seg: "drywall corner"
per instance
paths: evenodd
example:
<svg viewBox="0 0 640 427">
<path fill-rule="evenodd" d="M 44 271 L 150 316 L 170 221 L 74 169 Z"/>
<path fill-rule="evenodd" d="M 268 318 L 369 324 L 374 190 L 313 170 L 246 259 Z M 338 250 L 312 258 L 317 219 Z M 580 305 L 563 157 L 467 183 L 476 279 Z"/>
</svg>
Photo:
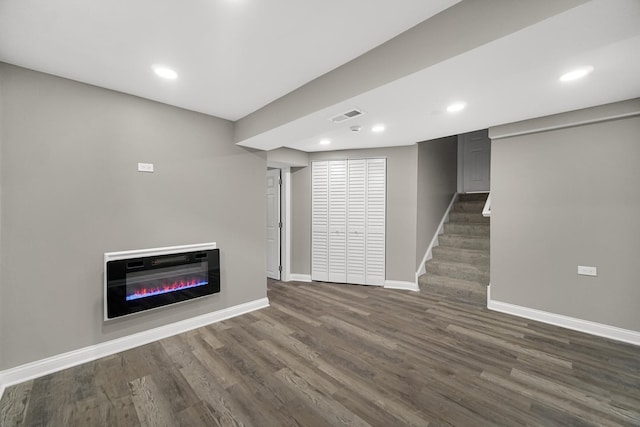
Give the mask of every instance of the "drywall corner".
<svg viewBox="0 0 640 427">
<path fill-rule="evenodd" d="M 431 240 L 438 229 L 441 221 L 451 202 L 452 196 L 456 193 L 457 177 L 457 135 L 418 143 L 417 182 L 416 254 L 416 270 L 420 270 L 420 265 Z"/>
<path fill-rule="evenodd" d="M 309 165 L 309 154 L 303 151 L 298 150 L 286 147 L 281 147 L 273 150 L 267 151 L 267 163 L 269 167 L 281 168 L 290 167 L 305 167 Z"/>
</svg>

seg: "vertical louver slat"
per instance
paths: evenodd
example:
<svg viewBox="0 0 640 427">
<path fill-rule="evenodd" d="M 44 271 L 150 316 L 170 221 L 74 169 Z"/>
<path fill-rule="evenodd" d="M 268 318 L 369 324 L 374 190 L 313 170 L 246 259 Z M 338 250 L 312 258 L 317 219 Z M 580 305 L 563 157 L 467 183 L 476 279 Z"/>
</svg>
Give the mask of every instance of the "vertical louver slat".
<svg viewBox="0 0 640 427">
<path fill-rule="evenodd" d="M 346 274 L 347 270 L 346 261 L 346 232 L 347 210 L 347 161 L 329 161 L 329 168 L 329 263 L 329 281 L 336 282 L 346 282 Z"/>
<path fill-rule="evenodd" d="M 365 235 L 366 213 L 366 187 L 366 160 L 348 160 L 348 204 L 347 227 L 347 282 L 357 284 L 366 284 L 366 266 Z"/>
<path fill-rule="evenodd" d="M 368 159 L 366 166 L 367 170 L 366 193 L 367 208 L 366 209 L 366 283 L 373 285 L 384 285 L 385 277 L 385 238 L 386 210 L 386 159 Z"/>
<path fill-rule="evenodd" d="M 329 189 L 328 162 L 312 162 L 312 257 L 311 274 L 312 280 L 325 281 L 329 279 L 328 274 L 329 270 L 328 261 L 328 239 Z"/>
</svg>

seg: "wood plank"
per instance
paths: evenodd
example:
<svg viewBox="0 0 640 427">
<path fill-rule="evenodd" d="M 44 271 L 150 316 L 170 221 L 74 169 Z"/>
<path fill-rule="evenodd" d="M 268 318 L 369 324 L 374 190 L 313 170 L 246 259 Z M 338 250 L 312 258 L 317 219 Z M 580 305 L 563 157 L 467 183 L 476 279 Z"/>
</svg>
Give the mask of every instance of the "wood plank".
<svg viewBox="0 0 640 427">
<path fill-rule="evenodd" d="M 82 426 L 99 425 L 135 427 L 141 425 L 202 426 L 270 426 L 383 425 L 628 426 L 640 426 L 640 348 L 425 294 L 373 287 L 318 283 L 287 283 L 268 281 L 268 296 L 272 306 L 7 388 L 0 402 L 0 426 Z"/>
<path fill-rule="evenodd" d="M 174 427 L 179 424 L 177 418 L 171 410 L 172 406 L 170 403 L 170 396 L 163 395 L 151 376 L 145 376 L 134 380 L 130 382 L 133 403 L 140 422 L 142 426 L 167 427 Z"/>
<path fill-rule="evenodd" d="M 26 382 L 13 386 L 7 388 L 4 392 L 3 398 L 0 402 L 0 426 L 13 426 L 26 425 L 23 423 L 32 393 L 33 381 L 26 381 Z"/>
</svg>

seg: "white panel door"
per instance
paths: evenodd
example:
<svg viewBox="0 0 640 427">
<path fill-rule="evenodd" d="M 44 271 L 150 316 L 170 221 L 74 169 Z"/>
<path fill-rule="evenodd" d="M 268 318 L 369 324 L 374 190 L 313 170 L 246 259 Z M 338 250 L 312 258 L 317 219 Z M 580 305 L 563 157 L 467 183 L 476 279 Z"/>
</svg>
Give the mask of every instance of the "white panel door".
<svg viewBox="0 0 640 427">
<path fill-rule="evenodd" d="M 490 191 L 490 142 L 487 129 L 479 131 L 473 132 L 461 135 L 463 158 L 463 192 L 486 192 Z"/>
<path fill-rule="evenodd" d="M 267 170 L 267 277 L 280 280 L 280 236 L 280 169 L 274 169 L 272 170 Z"/>
<path fill-rule="evenodd" d="M 347 259 L 346 263 L 347 267 L 347 282 L 355 284 L 366 284 L 366 262 L 365 241 L 366 219 L 366 159 L 348 160 L 348 171 L 347 200 L 348 204 L 347 225 L 347 246 L 346 255 Z"/>
<path fill-rule="evenodd" d="M 378 285 L 383 286 L 385 281 L 385 237 L 386 215 L 386 159 L 367 159 L 366 164 L 367 171 L 366 188 L 366 277 L 366 283 L 372 285 Z"/>
<path fill-rule="evenodd" d="M 341 161 L 329 161 L 329 219 L 328 224 L 329 228 L 328 232 L 329 240 L 328 246 L 329 264 L 329 281 L 334 282 L 346 282 L 346 231 L 347 209 L 347 161 L 339 160 Z"/>
<path fill-rule="evenodd" d="M 317 281 L 329 281 L 328 248 L 328 227 L 329 205 L 329 187 L 328 164 L 327 160 L 319 162 L 312 162 L 312 235 L 311 250 L 312 254 L 311 265 L 311 279 Z"/>
</svg>

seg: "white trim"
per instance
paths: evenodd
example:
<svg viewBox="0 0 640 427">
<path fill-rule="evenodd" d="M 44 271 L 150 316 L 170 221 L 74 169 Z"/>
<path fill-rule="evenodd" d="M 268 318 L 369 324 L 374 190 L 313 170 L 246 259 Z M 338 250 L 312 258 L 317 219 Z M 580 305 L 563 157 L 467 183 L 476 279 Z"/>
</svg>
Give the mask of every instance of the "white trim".
<svg viewBox="0 0 640 427">
<path fill-rule="evenodd" d="M 391 289 L 406 290 L 418 292 L 419 288 L 417 282 L 400 281 L 390 280 L 385 280 L 384 285 L 384 289 Z"/>
<path fill-rule="evenodd" d="M 549 324 L 606 338 L 631 344 L 640 346 L 640 332 L 620 328 L 594 322 L 548 312 L 493 300 L 490 299 L 490 286 L 487 293 L 488 297 L 487 307 L 491 310 L 521 317 Z"/>
<path fill-rule="evenodd" d="M 490 192 L 483 208 L 482 215 L 485 217 L 490 217 L 491 215 L 491 194 Z"/>
<path fill-rule="evenodd" d="M 415 282 L 417 285 L 419 276 L 420 276 L 426 273 L 426 268 L 425 266 L 426 262 L 432 258 L 432 254 L 433 248 L 439 246 L 438 236 L 444 233 L 444 224 L 448 222 L 450 212 L 452 208 L 458 197 L 457 191 L 453 196 L 449 204 L 432 239 L 428 247 L 417 271 L 415 275 Z"/>
<path fill-rule="evenodd" d="M 264 308 L 269 306 L 269 301 L 266 297 L 195 317 L 101 343 L 22 365 L 0 372 L 0 399 L 5 387 L 17 384 L 55 372 L 85 363 L 120 352 L 204 326 Z"/>
<path fill-rule="evenodd" d="M 194 244 L 157 248 L 112 252 L 104 253 L 104 258 L 105 264 L 109 261 L 118 260 L 136 257 L 156 256 L 191 251 L 198 251 L 216 249 L 216 242 L 210 242 L 208 243 Z"/>
<path fill-rule="evenodd" d="M 580 120 L 572 120 L 558 124 L 550 125 L 544 125 L 530 128 L 530 129 L 495 135 L 493 133 L 490 140 L 496 140 L 537 133 L 585 125 L 592 124 L 640 115 L 640 111 L 631 111 L 623 113 L 613 114 L 600 117 Z M 531 119 L 532 121 L 537 119 Z"/>
<path fill-rule="evenodd" d="M 266 171 L 266 207 L 269 211 L 269 194 L 271 190 L 276 199 L 276 211 L 271 216 L 267 211 L 267 219 L 266 228 L 265 250 L 267 261 L 265 265 L 265 277 L 281 281 L 283 273 L 282 247 L 283 233 L 282 202 L 282 186 L 283 188 L 282 171 L 280 168 L 268 168 Z M 269 248 L 269 228 L 277 228 L 276 242 L 277 246 L 275 253 L 270 253 Z M 276 261 L 277 264 L 273 270 L 270 269 L 270 262 Z M 268 224 L 269 219 L 275 220 L 276 224 Z M 269 259 L 277 255 L 277 260 Z M 275 185 L 273 184 L 274 178 L 276 181 Z"/>
<path fill-rule="evenodd" d="M 294 273 L 290 274 L 290 281 L 308 282 L 312 282 L 311 275 L 309 274 L 297 274 Z"/>
<path fill-rule="evenodd" d="M 291 271 L 291 171 L 290 167 L 285 167 L 281 169 L 282 175 L 283 191 L 282 208 L 283 234 L 281 242 L 281 250 L 283 255 L 281 259 L 283 270 L 281 274 L 281 280 L 285 282 L 290 281 Z"/>
</svg>

